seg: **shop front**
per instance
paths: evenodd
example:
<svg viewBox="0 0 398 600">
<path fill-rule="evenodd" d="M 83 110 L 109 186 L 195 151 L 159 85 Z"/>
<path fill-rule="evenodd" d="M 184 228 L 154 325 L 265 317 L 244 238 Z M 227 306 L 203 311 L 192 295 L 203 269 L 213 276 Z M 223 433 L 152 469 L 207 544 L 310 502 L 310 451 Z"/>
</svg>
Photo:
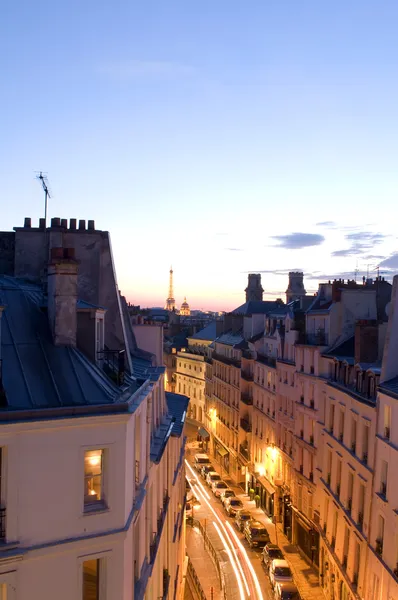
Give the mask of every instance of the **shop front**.
<svg viewBox="0 0 398 600">
<path fill-rule="evenodd" d="M 274 507 L 275 489 L 265 476 L 260 476 L 254 479 L 254 485 L 255 495 L 258 495 L 260 498 L 260 506 L 272 520 L 274 517 Z"/>
<path fill-rule="evenodd" d="M 227 474 L 229 474 L 230 468 L 230 463 L 229 458 L 230 460 L 229 451 L 217 440 L 214 441 L 213 451 L 215 460 L 221 465 L 221 475 L 222 477 Z"/>
<path fill-rule="evenodd" d="M 210 435 L 206 429 L 204 427 L 200 426 L 199 428 L 198 426 L 197 441 L 199 442 L 199 446 L 203 449 L 203 451 L 207 453 L 209 448 L 209 445 Z"/>
<path fill-rule="evenodd" d="M 319 565 L 319 534 L 313 527 L 310 521 L 295 508 L 293 510 L 293 526 L 294 536 L 293 543 L 297 544 L 299 547 L 311 561 L 311 562 L 317 566 Z"/>
</svg>

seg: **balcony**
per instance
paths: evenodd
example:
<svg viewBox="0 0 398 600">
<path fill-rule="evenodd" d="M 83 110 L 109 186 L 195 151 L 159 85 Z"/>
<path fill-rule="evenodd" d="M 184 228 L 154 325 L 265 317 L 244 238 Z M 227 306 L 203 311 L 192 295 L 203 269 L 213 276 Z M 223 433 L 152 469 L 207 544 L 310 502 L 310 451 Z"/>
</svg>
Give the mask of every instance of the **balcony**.
<svg viewBox="0 0 398 600">
<path fill-rule="evenodd" d="M 252 426 L 248 419 L 242 418 L 241 417 L 240 424 L 241 428 L 248 433 L 251 433 L 252 431 Z"/>
<path fill-rule="evenodd" d="M 249 394 L 243 393 L 242 391 L 241 396 L 241 401 L 248 406 L 254 405 L 253 404 L 253 397 Z"/>
<path fill-rule="evenodd" d="M 264 365 L 276 368 L 276 361 L 277 359 L 272 357 L 268 357 L 260 354 L 257 354 L 257 361 Z"/>
<path fill-rule="evenodd" d="M 376 539 L 375 550 L 376 553 L 380 556 L 382 556 L 383 552 L 383 541 L 381 538 L 377 538 L 379 539 Z"/>
<path fill-rule="evenodd" d="M 213 352 L 212 358 L 214 362 L 214 360 L 216 360 L 230 366 L 232 366 L 240 368 L 241 364 L 241 361 L 239 360 L 227 357 L 218 353 Z"/>
<path fill-rule="evenodd" d="M 241 376 L 245 381 L 252 382 L 254 378 L 253 375 L 253 374 L 246 370 L 242 370 L 241 372 Z"/>
<path fill-rule="evenodd" d="M 169 497 L 166 489 L 164 493 L 162 507 L 160 508 L 159 515 L 157 521 L 157 531 L 152 533 L 152 539 L 150 543 L 150 563 L 152 564 L 155 560 L 161 537 L 164 524 L 166 517 L 167 510 L 169 502 Z"/>
<path fill-rule="evenodd" d="M 323 330 L 319 330 L 315 333 L 300 333 L 298 339 L 296 343 L 300 345 L 321 346 L 328 346 L 329 342 L 328 333 Z"/>
<path fill-rule="evenodd" d="M 249 448 L 246 447 L 241 444 L 239 447 L 239 452 L 244 458 L 247 462 L 249 462 L 251 461 L 251 457 Z"/>
</svg>

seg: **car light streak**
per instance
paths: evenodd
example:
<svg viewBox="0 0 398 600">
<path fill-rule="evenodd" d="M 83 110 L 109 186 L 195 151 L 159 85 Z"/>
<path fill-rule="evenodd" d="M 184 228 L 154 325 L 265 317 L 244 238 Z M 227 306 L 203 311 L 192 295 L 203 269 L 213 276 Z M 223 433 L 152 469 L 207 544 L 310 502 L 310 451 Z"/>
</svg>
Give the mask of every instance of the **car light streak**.
<svg viewBox="0 0 398 600">
<path fill-rule="evenodd" d="M 213 521 L 213 524 L 227 553 L 230 560 L 231 565 L 235 574 L 238 584 L 240 595 L 241 600 L 246 600 L 246 598 L 243 587 L 242 583 L 242 579 L 238 569 L 235 562 L 235 558 L 233 556 L 230 548 L 221 532 L 219 527 L 215 521 Z"/>
<path fill-rule="evenodd" d="M 250 589 L 244 572 L 239 560 L 236 549 L 230 539 L 227 531 L 224 524 L 208 500 L 203 497 L 203 499 L 217 520 L 225 535 L 225 537 L 234 555 L 239 572 L 246 589 L 247 593 L 249 597 L 251 596 Z M 187 466 L 195 476 L 197 483 L 198 489 L 196 490 L 199 494 L 204 493 L 210 499 L 203 485 L 196 476 L 191 466 L 187 461 L 185 461 Z"/>
<path fill-rule="evenodd" d="M 227 522 L 226 525 L 238 546 L 247 564 L 249 569 L 256 588 L 257 598 L 259 600 L 263 600 L 263 597 L 259 581 L 257 576 L 245 549 L 229 522 Z"/>
</svg>

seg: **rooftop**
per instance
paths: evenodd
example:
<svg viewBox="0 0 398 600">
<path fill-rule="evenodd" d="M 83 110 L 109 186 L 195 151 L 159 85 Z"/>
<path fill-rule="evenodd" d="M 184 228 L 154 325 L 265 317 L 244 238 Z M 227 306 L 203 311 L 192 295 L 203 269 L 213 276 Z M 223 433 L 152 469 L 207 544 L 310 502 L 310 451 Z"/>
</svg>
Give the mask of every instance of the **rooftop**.
<svg viewBox="0 0 398 600">
<path fill-rule="evenodd" d="M 237 308 L 232 311 L 232 314 L 237 314 L 246 316 L 250 316 L 254 314 L 266 314 L 274 310 L 279 307 L 283 306 L 282 300 L 276 300 L 274 301 L 250 301 L 246 302 Z"/>
<path fill-rule="evenodd" d="M 189 337 L 196 340 L 213 341 L 215 340 L 217 336 L 216 329 L 216 321 L 212 321 L 211 323 L 196 333 Z"/>
<path fill-rule="evenodd" d="M 0 305 L 4 306 L 1 325 L 2 383 L 5 393 L 1 403 L 0 411 L 19 411 L 23 410 L 112 405 L 127 388 L 133 392 L 139 387 L 135 379 L 127 376 L 122 390 L 94 363 L 75 347 L 54 346 L 48 321 L 45 298 L 40 287 L 9 276 L 0 276 Z M 148 373 L 147 362 L 144 375 Z"/>
</svg>

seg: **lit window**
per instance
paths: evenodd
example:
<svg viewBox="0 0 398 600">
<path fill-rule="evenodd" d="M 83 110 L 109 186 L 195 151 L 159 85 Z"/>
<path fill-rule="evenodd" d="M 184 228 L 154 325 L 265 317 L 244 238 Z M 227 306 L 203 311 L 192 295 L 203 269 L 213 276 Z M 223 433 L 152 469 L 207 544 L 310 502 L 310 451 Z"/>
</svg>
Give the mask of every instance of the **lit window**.
<svg viewBox="0 0 398 600">
<path fill-rule="evenodd" d="M 85 451 L 84 464 L 85 479 L 84 500 L 85 506 L 94 505 L 99 503 L 104 504 L 103 481 L 103 465 L 104 451 L 100 449 Z"/>
<path fill-rule="evenodd" d="M 83 562 L 83 589 L 82 600 L 100 600 L 100 559 L 91 559 Z"/>
</svg>

